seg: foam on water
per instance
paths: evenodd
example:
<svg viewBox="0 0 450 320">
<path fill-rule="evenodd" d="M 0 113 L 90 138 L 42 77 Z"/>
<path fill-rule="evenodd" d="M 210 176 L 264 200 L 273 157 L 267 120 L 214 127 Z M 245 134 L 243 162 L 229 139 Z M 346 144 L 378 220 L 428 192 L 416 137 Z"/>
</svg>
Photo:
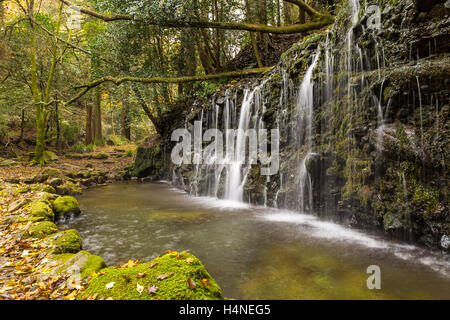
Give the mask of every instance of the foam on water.
<svg viewBox="0 0 450 320">
<path fill-rule="evenodd" d="M 442 256 L 436 257 L 440 253 L 436 253 L 408 244 L 401 244 L 377 238 L 332 222 L 323 221 L 314 216 L 285 211 L 279 211 L 279 213 L 273 213 L 261 216 L 261 218 L 267 221 L 295 224 L 309 227 L 307 236 L 340 242 L 346 242 L 372 249 L 380 249 L 391 252 L 398 258 L 405 260 L 410 260 L 414 259 L 414 261 L 431 268 L 431 269 L 444 275 L 450 278 L 450 262 L 447 258 Z"/>
</svg>

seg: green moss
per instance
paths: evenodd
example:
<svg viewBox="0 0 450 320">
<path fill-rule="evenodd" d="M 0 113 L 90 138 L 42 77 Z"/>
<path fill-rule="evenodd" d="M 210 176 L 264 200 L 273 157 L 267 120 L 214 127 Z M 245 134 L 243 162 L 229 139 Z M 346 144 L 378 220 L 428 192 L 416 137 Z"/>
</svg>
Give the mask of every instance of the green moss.
<svg viewBox="0 0 450 320">
<path fill-rule="evenodd" d="M 34 191 L 39 191 L 49 193 L 51 194 L 56 193 L 56 189 L 49 185 L 44 185 L 40 184 L 38 185 L 32 186 L 31 190 Z"/>
<path fill-rule="evenodd" d="M 97 153 L 92 155 L 91 158 L 96 159 L 108 159 L 108 157 L 109 157 L 107 153 L 102 151 L 102 152 Z"/>
<path fill-rule="evenodd" d="M 57 254 L 51 258 L 61 264 L 55 271 L 60 274 L 64 273 L 70 269 L 72 270 L 74 269 L 79 271 L 81 278 L 86 278 L 98 272 L 102 269 L 106 267 L 104 260 L 99 256 L 93 255 L 86 251 L 81 251 L 76 254 L 71 253 Z"/>
<path fill-rule="evenodd" d="M 38 220 L 43 221 L 41 220 L 53 221 L 54 219 L 54 213 L 51 206 L 50 202 L 46 200 L 42 201 L 38 201 L 34 202 L 29 205 L 29 209 L 32 217 L 37 219 Z"/>
<path fill-rule="evenodd" d="M 49 239 L 55 247 L 53 250 L 53 254 L 72 253 L 76 253 L 81 250 L 82 242 L 81 238 L 79 234 L 76 230 L 72 229 L 61 232 L 56 235 L 52 235 Z"/>
<path fill-rule="evenodd" d="M 100 274 L 94 276 L 90 281 L 87 288 L 77 297 L 80 299 L 97 294 L 99 298 L 103 297 L 108 298 L 110 297 L 117 300 L 150 300 L 154 299 L 163 300 L 200 300 L 223 299 L 220 288 L 212 278 L 198 259 L 192 254 L 185 252 L 178 253 L 173 252 L 157 258 L 151 262 L 140 264 L 133 267 L 124 267 L 118 268 L 110 267 L 102 270 Z M 154 285 L 159 288 L 156 293 L 152 294 L 148 292 L 148 288 Z M 197 285 L 191 290 L 188 283 L 189 278 Z M 172 273 L 174 274 L 164 279 L 157 280 L 157 276 L 166 275 Z M 142 293 L 137 292 L 138 285 L 143 287 Z M 109 289 L 105 286 L 114 282 L 114 285 Z M 157 263 L 154 267 L 150 268 L 151 263 Z"/>
<path fill-rule="evenodd" d="M 54 233 L 58 230 L 56 225 L 52 222 L 48 221 L 41 221 L 43 222 L 39 222 L 32 224 L 29 230 L 29 235 L 34 238 L 41 238 Z"/>
<path fill-rule="evenodd" d="M 49 168 L 44 169 L 41 173 L 41 175 L 48 175 L 50 177 L 63 177 L 63 175 L 61 171 L 57 169 L 49 167 Z"/>
<path fill-rule="evenodd" d="M 31 191 L 31 188 L 28 186 L 21 186 L 14 189 L 14 191 L 15 194 L 21 194 L 26 193 Z"/>
<path fill-rule="evenodd" d="M 72 195 L 81 194 L 82 192 L 82 190 L 80 186 L 70 181 L 66 181 L 63 185 L 57 187 L 57 193 L 63 195 Z"/>
<path fill-rule="evenodd" d="M 77 201 L 74 197 L 70 196 L 61 196 L 63 197 L 58 197 L 53 203 L 54 212 L 56 217 L 74 213 L 79 213 L 80 211 L 79 206 Z"/>
</svg>

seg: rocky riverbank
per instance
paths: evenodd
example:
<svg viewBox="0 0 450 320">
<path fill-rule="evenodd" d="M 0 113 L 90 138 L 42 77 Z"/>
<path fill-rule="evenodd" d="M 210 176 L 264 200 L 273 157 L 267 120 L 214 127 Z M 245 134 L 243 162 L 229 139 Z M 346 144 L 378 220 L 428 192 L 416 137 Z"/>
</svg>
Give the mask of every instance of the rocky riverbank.
<svg viewBox="0 0 450 320">
<path fill-rule="evenodd" d="M 222 298 L 220 289 L 197 258 L 191 254 L 170 252 L 146 264 L 131 260 L 120 266 L 106 268 L 106 264 L 102 258 L 83 250 L 81 237 L 76 230 L 58 230 L 57 222 L 61 219 L 67 219 L 80 213 L 78 202 L 72 195 L 81 194 L 84 188 L 96 186 L 127 178 L 126 169 L 119 165 L 125 163 L 120 161 L 111 167 L 111 171 L 97 169 L 97 161 L 112 157 L 106 152 L 100 159 L 92 158 L 88 161 L 84 158 L 84 167 L 68 163 L 53 163 L 51 167 L 41 168 L 33 168 L 19 175 L 20 167 L 29 169 L 28 165 L 9 162 L 8 168 L 14 171 L 12 175 L 6 176 L 0 184 L 0 299 L 14 300 L 47 299 L 85 299 L 90 300 L 121 299 L 218 299 Z"/>
</svg>

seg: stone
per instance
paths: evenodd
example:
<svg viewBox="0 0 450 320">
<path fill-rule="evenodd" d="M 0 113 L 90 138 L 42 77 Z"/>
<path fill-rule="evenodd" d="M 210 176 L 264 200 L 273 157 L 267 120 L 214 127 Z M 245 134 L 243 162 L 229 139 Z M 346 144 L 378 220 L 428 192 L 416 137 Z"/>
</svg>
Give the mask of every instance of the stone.
<svg viewBox="0 0 450 320">
<path fill-rule="evenodd" d="M 10 159 L 4 159 L 6 160 L 1 160 L 0 163 L 0 167 L 10 167 L 18 165 L 19 164 L 15 161 Z"/>
<path fill-rule="evenodd" d="M 52 178 L 47 181 L 47 184 L 55 188 L 58 186 L 62 185 L 64 183 L 63 179 L 59 178 Z"/>
<path fill-rule="evenodd" d="M 54 254 L 72 253 L 76 253 L 80 251 L 82 246 L 82 241 L 78 231 L 72 229 L 70 230 L 63 231 L 49 237 L 50 238 L 47 239 L 51 241 L 54 248 L 52 252 Z"/>
<path fill-rule="evenodd" d="M 34 182 L 37 183 L 42 183 L 46 181 L 49 177 L 49 175 L 48 174 L 44 174 L 40 173 L 41 174 L 37 174 L 34 178 Z"/>
<path fill-rule="evenodd" d="M 56 192 L 61 195 L 74 195 L 81 194 L 82 192 L 82 190 L 80 186 L 70 181 L 66 181 L 65 183 L 61 185 L 56 188 Z"/>
<path fill-rule="evenodd" d="M 49 221 L 41 221 L 43 222 L 39 222 L 32 224 L 28 232 L 31 237 L 36 238 L 42 238 L 46 236 L 54 233 L 58 230 L 56 225 L 53 222 Z"/>
<path fill-rule="evenodd" d="M 105 152 L 101 152 L 91 155 L 91 158 L 94 159 L 100 160 L 101 159 L 108 159 L 108 154 Z"/>
<path fill-rule="evenodd" d="M 32 216 L 36 221 L 40 221 L 44 220 L 49 221 L 53 221 L 54 219 L 54 213 L 52 209 L 51 204 L 49 201 L 45 200 L 43 201 L 37 201 L 33 202 L 29 205 L 29 209 Z"/>
<path fill-rule="evenodd" d="M 80 209 L 77 201 L 74 197 L 70 196 L 63 196 L 59 197 L 53 201 L 53 208 L 55 215 L 55 217 L 58 217 L 72 214 L 76 214 L 80 213 Z"/>
<path fill-rule="evenodd" d="M 20 199 L 13 202 L 8 206 L 8 210 L 9 212 L 13 212 L 21 208 L 25 205 L 29 203 L 31 201 L 28 199 Z"/>
</svg>

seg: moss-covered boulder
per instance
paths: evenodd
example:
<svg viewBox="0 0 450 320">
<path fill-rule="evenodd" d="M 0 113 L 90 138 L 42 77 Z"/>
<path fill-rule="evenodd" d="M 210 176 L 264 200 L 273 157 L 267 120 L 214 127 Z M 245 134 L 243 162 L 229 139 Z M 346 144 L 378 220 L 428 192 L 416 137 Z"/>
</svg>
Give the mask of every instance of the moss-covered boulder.
<svg viewBox="0 0 450 320">
<path fill-rule="evenodd" d="M 81 278 L 85 278 L 94 274 L 98 272 L 102 269 L 106 267 L 104 260 L 100 256 L 93 255 L 86 251 L 81 251 L 75 254 L 68 253 L 64 254 L 60 254 L 54 255 L 52 259 L 62 263 L 61 265 L 55 268 L 55 272 L 60 274 L 72 271 L 75 271 L 80 273 Z"/>
<path fill-rule="evenodd" d="M 72 214 L 76 214 L 80 213 L 80 211 L 79 206 L 77 201 L 74 197 L 70 196 L 62 196 L 57 198 L 57 199 L 53 201 L 53 207 L 55 215 L 56 218 L 67 215 Z"/>
<path fill-rule="evenodd" d="M 55 187 L 54 189 L 51 185 L 43 184 L 38 184 L 31 187 L 32 192 L 33 191 L 38 191 L 45 192 L 51 194 L 57 193 L 56 192 Z"/>
<path fill-rule="evenodd" d="M 78 231 L 72 229 L 70 230 L 63 231 L 49 237 L 48 238 L 54 247 L 52 253 L 55 254 L 72 253 L 76 253 L 80 251 L 82 247 L 82 241 Z"/>
<path fill-rule="evenodd" d="M 187 252 L 173 252 L 157 258 L 150 262 L 136 265 L 131 261 L 123 266 L 117 267 L 111 267 L 104 269 L 93 277 L 90 281 L 86 289 L 78 295 L 78 299 L 85 299 L 89 297 L 95 296 L 99 298 L 111 298 L 117 300 L 212 300 L 223 299 L 221 290 L 217 284 L 207 271 L 201 262 L 193 255 Z"/>
<path fill-rule="evenodd" d="M 109 157 L 107 153 L 102 151 L 103 152 L 101 152 L 91 155 L 91 158 L 94 159 L 100 160 L 103 159 L 108 159 L 108 157 Z"/>
<path fill-rule="evenodd" d="M 57 186 L 56 190 L 58 194 L 63 195 L 77 195 L 82 193 L 82 190 L 80 186 L 70 181 L 66 181 L 63 185 Z"/>
<path fill-rule="evenodd" d="M 49 168 L 45 168 L 40 174 L 44 175 L 48 175 L 50 177 L 62 177 L 63 175 L 61 171 L 59 169 L 48 167 Z"/>
<path fill-rule="evenodd" d="M 43 221 L 32 224 L 28 232 L 29 236 L 33 238 L 42 238 L 49 235 L 57 232 L 58 231 L 57 227 L 53 222 L 49 221 Z"/>
<path fill-rule="evenodd" d="M 34 221 L 54 221 L 54 213 L 50 202 L 46 200 L 42 201 L 36 201 L 30 204 L 29 206 L 29 210 L 32 217 Z"/>
</svg>

